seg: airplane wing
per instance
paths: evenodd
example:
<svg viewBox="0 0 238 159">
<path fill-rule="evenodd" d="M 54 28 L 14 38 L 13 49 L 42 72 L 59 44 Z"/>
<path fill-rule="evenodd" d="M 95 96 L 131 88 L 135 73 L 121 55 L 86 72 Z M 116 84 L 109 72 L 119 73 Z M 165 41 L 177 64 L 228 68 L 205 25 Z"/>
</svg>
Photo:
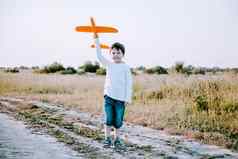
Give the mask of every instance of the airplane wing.
<svg viewBox="0 0 238 159">
<path fill-rule="evenodd" d="M 104 33 L 115 33 L 119 31 L 116 29 L 117 28 L 102 26 L 94 26 L 96 27 L 94 28 L 90 26 L 78 26 L 74 29 L 78 32 L 89 32 Z M 94 30 L 95 29 L 95 32 Z"/>
</svg>

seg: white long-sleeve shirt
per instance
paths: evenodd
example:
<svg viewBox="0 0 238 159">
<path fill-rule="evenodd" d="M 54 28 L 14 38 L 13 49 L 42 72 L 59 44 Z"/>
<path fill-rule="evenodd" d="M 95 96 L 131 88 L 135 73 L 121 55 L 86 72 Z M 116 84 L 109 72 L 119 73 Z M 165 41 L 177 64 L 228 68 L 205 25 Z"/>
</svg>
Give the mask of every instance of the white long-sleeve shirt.
<svg viewBox="0 0 238 159">
<path fill-rule="evenodd" d="M 98 38 L 96 38 L 95 41 L 96 47 L 97 57 L 100 62 L 106 69 L 106 77 L 104 87 L 104 95 L 107 95 L 112 98 L 115 99 L 126 102 L 131 103 L 132 99 L 132 76 L 130 68 L 130 66 L 124 63 L 115 63 L 108 60 L 103 56 L 101 52 L 100 43 Z"/>
</svg>

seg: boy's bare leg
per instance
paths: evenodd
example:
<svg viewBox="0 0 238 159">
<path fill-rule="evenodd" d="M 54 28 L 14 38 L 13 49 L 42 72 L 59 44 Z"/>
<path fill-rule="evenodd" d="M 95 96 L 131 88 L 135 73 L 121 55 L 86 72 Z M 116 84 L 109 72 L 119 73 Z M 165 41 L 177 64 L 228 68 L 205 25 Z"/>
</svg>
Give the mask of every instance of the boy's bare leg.
<svg viewBox="0 0 238 159">
<path fill-rule="evenodd" d="M 120 134 L 119 135 L 120 129 L 118 129 L 114 128 L 114 139 L 115 139 L 119 138 Z"/>
<path fill-rule="evenodd" d="M 107 137 L 111 137 L 111 127 L 106 125 L 105 126 L 105 139 L 107 139 Z"/>
<path fill-rule="evenodd" d="M 114 127 L 114 139 L 118 138 L 116 137 L 121 138 L 122 138 L 122 137 L 121 137 L 119 131 L 120 133 L 120 127 L 119 129 L 115 129 Z M 123 138 L 124 141 L 127 142 L 128 142 L 128 134 L 123 134 Z"/>
<path fill-rule="evenodd" d="M 103 146 L 104 148 L 108 148 L 112 146 L 112 142 L 111 131 L 111 127 L 106 125 L 105 126 L 105 139 L 103 143 Z"/>
<path fill-rule="evenodd" d="M 120 130 L 120 128 L 116 129 L 114 129 L 115 132 L 114 137 L 115 141 L 114 139 L 114 147 L 116 150 L 117 151 L 125 151 L 126 149 L 125 144 L 121 137 Z"/>
</svg>

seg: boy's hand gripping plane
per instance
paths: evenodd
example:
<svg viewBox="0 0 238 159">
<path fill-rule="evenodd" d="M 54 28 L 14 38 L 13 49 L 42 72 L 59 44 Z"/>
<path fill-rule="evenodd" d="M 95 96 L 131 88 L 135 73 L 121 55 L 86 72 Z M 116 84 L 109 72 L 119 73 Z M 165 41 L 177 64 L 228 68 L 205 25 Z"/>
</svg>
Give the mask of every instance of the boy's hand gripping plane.
<svg viewBox="0 0 238 159">
<path fill-rule="evenodd" d="M 96 26 L 94 19 L 92 17 L 90 18 L 91 22 L 91 26 L 78 26 L 74 29 L 78 32 L 92 32 L 94 36 L 94 38 L 98 38 L 98 33 L 117 33 L 118 31 L 117 29 L 113 27 L 103 26 Z M 100 44 L 100 47 L 104 49 L 109 49 L 110 47 L 108 45 L 104 44 Z M 93 44 L 90 46 L 94 48 L 96 46 Z"/>
</svg>

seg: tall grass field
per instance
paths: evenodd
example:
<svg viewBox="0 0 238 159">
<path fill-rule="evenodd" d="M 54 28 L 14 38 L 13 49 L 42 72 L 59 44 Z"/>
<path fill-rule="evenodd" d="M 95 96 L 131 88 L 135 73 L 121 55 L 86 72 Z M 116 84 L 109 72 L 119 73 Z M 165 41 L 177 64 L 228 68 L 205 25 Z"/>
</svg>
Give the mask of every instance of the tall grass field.
<svg viewBox="0 0 238 159">
<path fill-rule="evenodd" d="M 164 75 L 148 74 L 133 75 L 134 86 L 133 87 L 133 103 L 127 106 L 125 121 L 138 124 L 156 129 L 164 130 L 172 134 L 182 134 L 189 138 L 195 138 L 205 143 L 223 146 L 238 151 L 238 74 L 226 72 L 222 73 L 201 75 L 168 74 Z M 101 115 L 103 112 L 103 88 L 105 76 L 93 74 L 73 75 L 51 74 L 38 74 L 28 70 L 16 74 L 10 73 L 0 72 L 0 95 L 4 96 L 19 97 L 31 100 L 37 100 L 64 105 L 66 107 L 92 113 L 94 115 Z"/>
</svg>

